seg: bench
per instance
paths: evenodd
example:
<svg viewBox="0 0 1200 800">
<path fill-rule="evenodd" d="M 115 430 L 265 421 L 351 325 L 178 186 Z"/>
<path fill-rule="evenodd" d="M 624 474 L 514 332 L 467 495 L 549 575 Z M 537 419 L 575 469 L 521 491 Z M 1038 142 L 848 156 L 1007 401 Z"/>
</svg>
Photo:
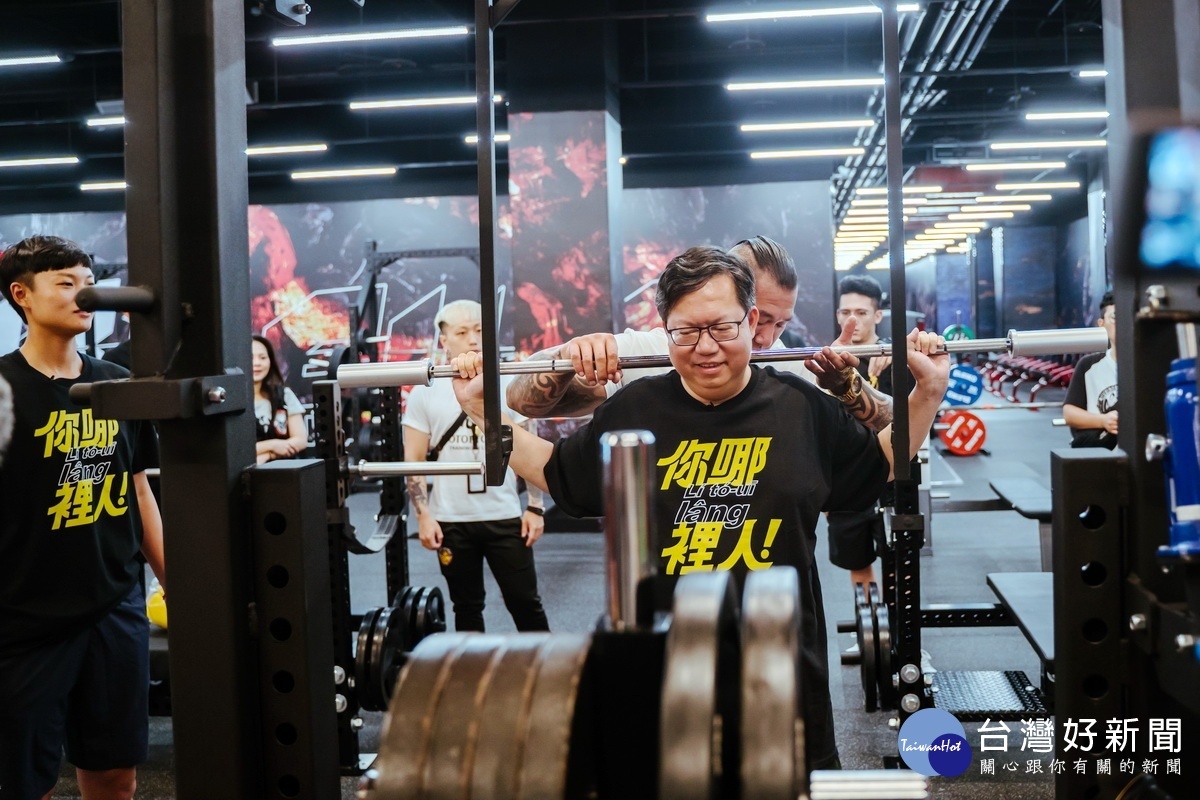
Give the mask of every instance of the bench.
<svg viewBox="0 0 1200 800">
<path fill-rule="evenodd" d="M 1041 661 L 1043 670 L 1042 690 L 1048 699 L 1052 696 L 1055 653 L 1054 649 L 1053 574 L 1049 572 L 1025 572 L 1021 573 L 993 573 L 986 576 L 987 583 L 996 595 L 1005 609 L 1028 640 Z"/>
<path fill-rule="evenodd" d="M 993 491 L 1012 509 L 1023 517 L 1037 521 L 1039 525 L 1039 539 L 1042 570 L 1049 572 L 1052 568 L 1052 526 L 1053 504 L 1050 490 L 1033 479 L 1027 478 L 1007 478 L 991 480 L 989 484 Z"/>
</svg>

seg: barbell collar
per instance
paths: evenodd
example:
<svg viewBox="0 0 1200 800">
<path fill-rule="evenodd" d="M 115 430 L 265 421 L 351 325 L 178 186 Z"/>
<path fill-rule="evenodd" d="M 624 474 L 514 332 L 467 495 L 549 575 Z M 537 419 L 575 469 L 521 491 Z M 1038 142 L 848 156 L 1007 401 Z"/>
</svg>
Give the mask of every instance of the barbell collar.
<svg viewBox="0 0 1200 800">
<path fill-rule="evenodd" d="M 1106 331 L 1098 327 L 1068 329 L 1028 331 L 1010 331 L 1007 338 L 948 341 L 939 352 L 946 353 L 1007 352 L 1014 356 L 1057 355 L 1102 352 L 1109 347 Z M 455 378 L 459 372 L 449 365 L 434 366 L 430 360 L 414 361 L 344 365 L 338 368 L 337 377 L 342 388 L 376 388 L 421 385 L 429 386 L 433 378 Z M 501 375 L 575 372 L 570 359 L 539 359 L 501 363 L 499 369 Z M 822 353 L 823 346 L 754 351 L 749 359 L 754 363 L 812 360 Z M 619 366 L 621 370 L 636 369 L 670 368 L 672 364 L 668 355 L 619 357 Z M 872 344 L 832 347 L 833 352 L 864 358 L 892 355 L 891 343 Z"/>
<path fill-rule="evenodd" d="M 366 478 L 385 478 L 415 476 L 420 476 L 485 475 L 484 462 L 451 462 L 429 461 L 403 462 L 373 462 L 361 461 L 347 467 L 348 472 Z"/>
<path fill-rule="evenodd" d="M 342 389 L 368 388 L 384 388 L 423 385 L 429 386 L 434 376 L 434 368 L 430 360 L 377 363 L 347 364 L 338 367 L 337 379 Z"/>
</svg>

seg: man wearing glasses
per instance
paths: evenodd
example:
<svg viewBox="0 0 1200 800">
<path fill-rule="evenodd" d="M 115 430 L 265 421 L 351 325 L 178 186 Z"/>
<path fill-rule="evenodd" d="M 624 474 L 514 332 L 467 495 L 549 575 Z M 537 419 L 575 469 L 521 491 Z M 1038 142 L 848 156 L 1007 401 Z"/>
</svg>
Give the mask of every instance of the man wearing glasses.
<svg viewBox="0 0 1200 800">
<path fill-rule="evenodd" d="M 668 354 L 667 336 L 661 327 L 648 331 L 627 330 L 620 334 L 600 333 L 577 337 L 560 346 L 537 353 L 533 359 L 571 359 L 576 373 L 550 373 L 518 376 L 507 389 L 507 402 L 512 409 L 528 417 L 572 417 L 589 415 L 604 399 L 637 379 L 668 372 L 668 368 L 621 371 L 617 358 Z M 758 319 L 751 332 L 754 350 L 777 349 L 784 346 L 779 338 L 793 317 L 798 282 L 794 262 L 781 245 L 762 235 L 736 243 L 728 252 L 748 263 L 754 276 Z M 776 369 L 793 373 L 828 390 L 839 399 L 856 419 L 876 431 L 892 422 L 891 397 L 866 384 L 851 384 L 849 377 L 860 360 L 829 351 L 807 365 L 804 361 L 776 362 Z M 856 329 L 845 329 L 834 345 L 849 345 Z"/>
<path fill-rule="evenodd" d="M 1072 432 L 1072 447 L 1104 447 L 1111 450 L 1116 447 L 1118 430 L 1116 353 L 1115 344 L 1115 307 L 1112 291 L 1105 293 L 1100 304 L 1100 317 L 1097 324 L 1106 330 L 1111 347 L 1104 353 L 1085 356 L 1077 363 L 1063 406 L 1063 416 Z"/>
<path fill-rule="evenodd" d="M 728 570 L 740 583 L 748 572 L 777 565 L 796 567 L 801 582 L 802 674 L 808 763 L 813 770 L 839 766 L 828 686 L 826 630 L 814 554 L 816 521 L 823 510 L 859 510 L 875 503 L 893 465 L 890 425 L 877 435 L 856 422 L 838 401 L 796 375 L 750 364 L 753 332 L 759 320 L 753 273 L 743 260 L 713 247 L 694 247 L 671 261 L 661 275 L 655 300 L 665 328 L 673 371 L 634 382 L 598 407 L 591 421 L 555 445 L 517 428 L 509 466 L 531 484 L 546 488 L 565 512 L 577 516 L 599 516 L 604 512 L 599 439 L 605 431 L 647 429 L 656 439 L 653 553 L 658 560 L 657 606 L 666 610 L 676 577 L 691 571 Z M 916 381 L 909 404 L 911 458 L 930 427 L 947 382 L 949 365 L 945 355 L 931 355 L 942 340 L 937 335 L 913 331 L 908 338 L 909 364 Z M 479 354 L 469 352 L 452 361 L 462 377 L 452 382 L 461 407 L 482 426 L 484 414 Z"/>
</svg>

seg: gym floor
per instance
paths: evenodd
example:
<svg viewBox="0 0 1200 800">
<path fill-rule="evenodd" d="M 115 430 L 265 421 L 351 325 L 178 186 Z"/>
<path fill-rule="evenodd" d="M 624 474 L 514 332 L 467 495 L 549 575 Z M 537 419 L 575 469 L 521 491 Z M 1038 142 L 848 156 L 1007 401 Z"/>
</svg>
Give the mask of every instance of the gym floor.
<svg viewBox="0 0 1200 800">
<path fill-rule="evenodd" d="M 941 514 L 926 522 L 932 538 L 932 554 L 921 558 L 923 603 L 997 602 L 984 580 L 987 573 L 1040 570 L 1037 524 L 1010 511 Z M 1068 429 L 1051 425 L 1057 409 L 979 411 L 987 426 L 986 452 L 966 459 L 932 454 L 932 480 L 954 500 L 986 499 L 994 496 L 987 484 L 991 478 L 1032 477 L 1049 486 L 1050 450 L 1069 446 Z M 823 521 L 817 550 L 831 640 L 831 688 L 842 760 L 845 768 L 879 768 L 882 756 L 896 753 L 896 733 L 887 728 L 887 713 L 864 713 L 858 667 L 840 666 L 839 653 L 854 643 L 851 634 L 834 635 L 838 619 L 851 619 L 854 605 L 847 573 L 828 564 Z M 589 631 L 603 609 L 603 543 L 600 533 L 550 533 L 538 543 L 536 552 L 541 593 L 554 631 Z M 1009 722 L 1008 752 L 988 752 L 995 760 L 995 775 L 981 775 L 978 722 L 965 725 L 974 756 L 970 769 L 958 778 L 933 778 L 933 797 L 948 799 L 1030 800 L 1054 797 L 1049 756 L 1022 750 L 1021 724 Z M 1016 627 L 933 629 L 922 633 L 932 667 L 942 670 L 1023 670 L 1036 686 L 1040 672 L 1036 655 Z M 144 800 L 163 800 L 174 797 L 172 732 L 170 718 L 151 718 L 149 760 L 139 771 L 138 797 Z M 387 603 L 381 557 L 351 557 L 355 609 Z M 434 556 L 410 538 L 411 583 L 444 587 Z M 484 616 L 489 632 L 514 631 L 496 586 L 488 574 L 488 606 Z M 357 494 L 350 499 L 355 523 L 368 524 L 378 505 L 375 494 Z M 361 741 L 364 753 L 376 750 L 383 715 L 367 713 Z M 73 770 L 65 765 L 54 798 L 79 798 Z M 344 778 L 342 798 L 353 798 L 357 780 Z M 1038 399 L 1058 403 L 1062 397 L 1045 390 Z"/>
</svg>

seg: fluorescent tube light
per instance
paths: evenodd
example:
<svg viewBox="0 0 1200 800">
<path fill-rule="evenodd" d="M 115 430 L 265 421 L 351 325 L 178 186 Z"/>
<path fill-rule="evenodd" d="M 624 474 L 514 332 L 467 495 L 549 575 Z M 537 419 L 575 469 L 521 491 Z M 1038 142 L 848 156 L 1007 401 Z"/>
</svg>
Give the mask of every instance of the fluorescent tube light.
<svg viewBox="0 0 1200 800">
<path fill-rule="evenodd" d="M 902 194 L 928 194 L 941 192 L 942 186 L 931 186 L 911 185 L 902 187 Z M 871 187 L 869 188 L 861 188 L 856 191 L 857 195 L 887 195 L 887 187 Z"/>
<path fill-rule="evenodd" d="M 996 219 L 1009 219 L 1014 216 L 1013 212 L 1000 212 L 992 211 L 984 212 L 973 212 L 953 213 L 949 215 L 949 220 L 973 220 Z"/>
<path fill-rule="evenodd" d="M 1099 110 L 1095 111 L 1057 112 L 1030 112 L 1025 114 L 1026 121 L 1065 121 L 1082 120 L 1105 119 L 1109 118 L 1109 112 L 1105 110 Z"/>
<path fill-rule="evenodd" d="M 869 87 L 882 86 L 884 82 L 883 78 L 871 78 L 832 79 L 810 80 L 737 82 L 728 83 L 725 88 L 729 91 L 785 90 L 790 89 L 846 88 L 855 87 Z"/>
<path fill-rule="evenodd" d="M 875 124 L 875 120 L 867 118 L 861 119 L 831 120 L 799 122 L 765 123 L 748 123 L 740 125 L 740 130 L 747 133 L 758 132 L 779 132 L 867 127 Z"/>
<path fill-rule="evenodd" d="M 1081 69 L 1075 72 L 1075 76 L 1082 79 L 1103 78 L 1108 76 L 1108 70 L 1100 68 L 1102 69 Z"/>
<path fill-rule="evenodd" d="M 291 172 L 292 180 L 304 180 L 327 179 L 355 177 L 388 176 L 394 175 L 397 171 L 396 166 L 386 167 L 352 168 Z"/>
<path fill-rule="evenodd" d="M 793 9 L 779 9 L 771 11 L 715 12 L 706 14 L 706 21 L 712 23 L 816 18 L 823 17 L 880 14 L 881 8 L 868 4 L 855 6 Z M 920 11 L 919 3 L 901 3 L 896 6 L 897 12 L 903 13 Z"/>
<path fill-rule="evenodd" d="M 19 66 L 25 66 L 62 63 L 61 57 L 53 54 L 47 55 L 4 58 L 0 58 L 0 67 Z"/>
<path fill-rule="evenodd" d="M 1106 147 L 1108 143 L 1103 139 L 1083 139 L 1079 140 L 1059 140 L 1012 142 L 1000 142 L 989 144 L 990 149 L 1006 151 L 1013 150 L 1071 149 Z"/>
<path fill-rule="evenodd" d="M 80 184 L 80 191 L 106 191 L 125 190 L 127 186 L 126 182 L 122 181 L 111 181 L 109 182 L 85 182 Z"/>
<path fill-rule="evenodd" d="M 450 96 L 415 98 L 405 98 L 363 101 L 352 101 L 349 105 L 350 110 L 371 110 L 422 107 L 435 107 L 459 105 L 476 105 L 476 95 L 461 95 L 459 96 Z M 502 101 L 502 95 L 496 94 L 493 99 L 497 103 Z"/>
<path fill-rule="evenodd" d="M 85 120 L 88 127 L 101 127 L 122 126 L 126 124 L 126 118 L 121 115 L 114 115 L 112 116 L 106 116 L 92 117 Z"/>
<path fill-rule="evenodd" d="M 1061 182 L 1041 182 L 1019 183 L 999 183 L 994 186 L 996 191 L 1037 191 L 1049 189 L 1078 189 L 1082 185 L 1077 181 L 1063 181 Z"/>
<path fill-rule="evenodd" d="M 326 144 L 322 143 L 309 144 L 262 146 L 251 146 L 246 149 L 247 156 L 258 156 L 300 153 L 325 152 L 328 148 Z"/>
<path fill-rule="evenodd" d="M 65 157 L 48 157 L 17 159 L 0 160 L 0 168 L 36 166 L 69 165 L 74 165 L 79 163 L 79 159 L 74 156 L 67 156 Z"/>
<path fill-rule="evenodd" d="M 842 156 L 861 155 L 865 153 L 865 149 L 860 147 L 846 147 L 844 148 L 798 149 L 790 150 L 762 151 L 750 152 L 750 158 L 756 160 L 771 159 Z"/>
<path fill-rule="evenodd" d="M 964 168 L 968 171 L 1045 170 L 1066 168 L 1066 163 L 1061 161 L 1026 161 L 1024 162 L 981 162 L 966 164 Z"/>
<path fill-rule="evenodd" d="M 1010 211 L 1014 212 L 1031 210 L 1031 206 L 1027 204 L 997 204 L 995 205 L 976 205 L 978 206 L 965 205 L 961 207 L 961 211 Z"/>
<path fill-rule="evenodd" d="M 497 143 L 508 143 L 511 139 L 511 135 L 508 133 L 496 133 L 493 140 Z M 479 141 L 479 136 L 476 134 L 470 134 L 464 137 L 465 144 L 477 144 Z"/>
<path fill-rule="evenodd" d="M 886 197 L 878 199 L 857 199 L 851 201 L 851 207 L 868 207 L 866 206 L 877 207 L 886 206 L 889 201 Z M 913 206 L 927 204 L 926 198 L 906 197 L 902 198 L 904 206 Z"/>
<path fill-rule="evenodd" d="M 360 43 L 409 39 L 465 36 L 471 32 L 464 26 L 450 26 L 384 31 L 279 37 L 273 38 L 271 44 L 275 47 L 288 47 L 342 43 Z"/>
<path fill-rule="evenodd" d="M 982 196 L 975 198 L 973 202 L 978 203 L 1005 203 L 1009 202 L 1020 203 L 1051 201 L 1054 196 L 1047 194 L 1026 194 L 1022 195 L 1004 195 Z"/>
</svg>

